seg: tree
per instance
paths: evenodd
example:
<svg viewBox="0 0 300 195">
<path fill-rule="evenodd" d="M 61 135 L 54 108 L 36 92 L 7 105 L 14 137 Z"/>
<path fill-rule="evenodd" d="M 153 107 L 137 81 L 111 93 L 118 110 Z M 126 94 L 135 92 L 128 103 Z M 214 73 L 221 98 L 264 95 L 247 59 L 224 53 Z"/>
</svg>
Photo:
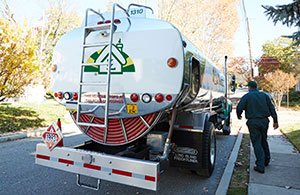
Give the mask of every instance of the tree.
<svg viewBox="0 0 300 195">
<path fill-rule="evenodd" d="M 263 51 L 265 55 L 274 57 L 280 61 L 280 69 L 285 72 L 288 73 L 292 72 L 295 73 L 295 77 L 299 79 L 300 77 L 300 46 L 296 46 L 292 43 L 294 43 L 291 39 L 287 38 L 278 38 L 273 41 L 268 41 L 261 47 L 263 47 Z"/>
<path fill-rule="evenodd" d="M 8 4 L 7 0 L 1 0 L 3 7 L 2 9 L 0 6 L 0 12 L 2 16 L 3 17 L 5 18 L 11 22 L 13 22 L 15 24 L 16 22 L 14 18 L 14 14 L 12 13 Z"/>
<path fill-rule="evenodd" d="M 260 88 L 261 86 L 264 90 L 265 89 L 268 82 L 267 83 L 266 77 L 268 73 L 271 73 L 275 71 L 280 69 L 280 67 L 281 63 L 275 58 L 268 56 L 264 54 L 260 57 L 260 58 L 255 61 L 255 63 L 258 67 L 259 71 L 259 75 L 253 79 L 259 84 Z"/>
<path fill-rule="evenodd" d="M 184 0 L 180 1 L 172 0 L 158 0 L 158 9 L 159 7 L 158 16 L 159 18 L 170 22 L 175 25 L 184 36 L 188 39 L 206 56 L 216 63 L 217 63 L 226 55 L 230 56 L 233 52 L 234 48 L 231 41 L 234 37 L 234 35 L 239 26 L 238 8 L 239 2 L 238 0 L 216 0 L 212 1 L 206 0 Z"/>
<path fill-rule="evenodd" d="M 228 67 L 228 73 L 236 75 L 238 81 L 243 84 L 248 83 L 246 82 L 250 81 L 251 72 L 250 71 L 250 67 L 249 65 L 243 57 L 235 57 L 237 58 L 232 58 L 229 60 Z"/>
<path fill-rule="evenodd" d="M 272 93 L 274 93 L 274 100 L 276 107 L 280 107 L 281 105 L 282 98 L 285 93 L 289 91 L 289 89 L 295 86 L 298 82 L 294 77 L 294 74 L 292 73 L 284 73 L 284 72 L 280 70 L 276 70 L 275 72 L 268 73 L 265 78 L 266 82 L 264 86 L 265 89 Z"/>
<path fill-rule="evenodd" d="M 49 5 L 49 9 L 46 10 L 44 20 L 43 18 L 45 24 L 39 27 L 38 36 L 38 40 L 37 45 L 39 48 L 38 54 L 40 57 L 41 63 L 41 67 L 43 82 L 44 86 L 48 87 L 50 82 L 50 71 L 53 52 L 54 47 L 58 41 L 61 36 L 70 31 L 80 26 L 81 24 L 81 19 L 76 12 L 70 11 L 68 9 L 68 1 L 64 0 L 48 0 Z"/>
<path fill-rule="evenodd" d="M 8 98 L 17 96 L 23 93 L 24 87 L 25 87 L 33 83 L 39 76 L 39 63 L 38 58 L 36 55 L 36 43 L 34 38 L 32 38 L 30 30 L 23 30 L 19 27 L 16 28 L 16 25 L 13 25 L 10 21 L 0 18 L 0 84 L 0 101 L 3 101 Z"/>
<path fill-rule="evenodd" d="M 274 24 L 275 24 L 276 26 L 277 22 L 281 22 L 283 25 L 287 25 L 289 27 L 293 26 L 300 27 L 300 1 L 298 0 L 293 0 L 293 2 L 289 4 L 283 5 L 278 5 L 274 7 L 272 6 L 267 6 L 269 5 L 262 6 L 265 10 L 265 15 L 270 17 L 267 19 L 272 19 Z M 294 42 L 296 40 L 295 45 L 299 45 L 300 43 L 300 31 L 296 32 L 295 32 L 290 36 L 286 36 L 289 38 L 293 38 Z"/>
</svg>

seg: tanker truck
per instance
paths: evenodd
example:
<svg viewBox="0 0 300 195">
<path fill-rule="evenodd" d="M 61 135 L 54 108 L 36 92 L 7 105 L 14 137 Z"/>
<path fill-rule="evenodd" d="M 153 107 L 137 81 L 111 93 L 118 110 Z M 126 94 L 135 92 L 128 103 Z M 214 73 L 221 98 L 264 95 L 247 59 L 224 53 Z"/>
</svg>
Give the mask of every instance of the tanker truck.
<svg viewBox="0 0 300 195">
<path fill-rule="evenodd" d="M 230 134 L 230 120 L 231 104 L 227 97 L 227 73 L 223 72 L 184 37 L 175 26 L 168 22 L 155 18 L 150 7 L 134 4 L 130 4 L 126 9 L 115 3 L 111 12 L 100 13 L 92 9 L 87 9 L 85 19 L 81 27 L 70 32 L 61 37 L 54 49 L 51 86 L 55 99 L 68 110 L 76 126 L 91 139 L 80 145 L 72 147 L 65 147 L 61 144 L 62 134 L 60 130 L 60 124 L 53 123 L 43 135 L 44 142 L 36 145 L 36 164 L 45 166 L 77 174 L 77 185 L 95 190 L 99 189 L 100 181 L 104 180 L 156 191 L 159 184 L 160 175 L 170 166 L 191 170 L 201 175 L 209 177 L 213 172 L 216 159 L 216 130 L 221 130 L 226 135 Z M 99 181 L 96 186 L 83 181 L 82 175 L 94 178 Z"/>
</svg>

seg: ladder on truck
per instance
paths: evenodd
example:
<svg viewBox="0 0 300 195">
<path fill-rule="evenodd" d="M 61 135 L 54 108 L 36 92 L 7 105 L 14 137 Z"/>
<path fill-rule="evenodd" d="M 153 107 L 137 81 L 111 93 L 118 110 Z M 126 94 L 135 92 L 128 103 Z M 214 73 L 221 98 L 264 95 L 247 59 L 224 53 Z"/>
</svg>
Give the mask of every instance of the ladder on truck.
<svg viewBox="0 0 300 195">
<path fill-rule="evenodd" d="M 104 128 L 104 137 L 103 142 L 106 143 L 107 131 L 108 123 L 108 119 L 110 115 L 114 115 L 114 113 L 109 114 L 109 105 L 110 87 L 111 73 L 112 55 L 113 37 L 115 30 L 116 32 L 116 27 L 114 23 L 115 14 L 115 10 L 116 6 L 117 6 L 126 13 L 127 16 L 129 17 L 127 10 L 115 3 L 113 6 L 111 18 L 111 23 L 104 23 L 105 19 L 102 14 L 92 9 L 87 9 L 85 18 L 84 27 L 83 37 L 82 56 L 80 75 L 79 92 L 78 97 L 77 112 L 76 121 L 77 125 L 85 126 L 89 127 L 91 126 Z M 106 87 L 106 92 L 105 103 L 89 103 L 81 101 L 82 97 L 82 91 L 83 86 L 89 86 Z M 107 45 L 109 46 L 109 50 L 108 63 L 85 63 L 84 59 L 85 55 L 85 49 L 88 48 L 105 46 Z M 98 82 L 88 83 L 83 81 L 84 68 L 90 66 L 108 66 L 107 77 L 106 82 Z M 90 122 L 91 123 L 84 122 L 80 122 L 80 115 L 87 111 L 81 111 L 81 106 L 93 106 L 95 107 L 91 110 L 87 112 L 89 113 L 93 112 L 100 107 L 104 107 L 105 112 L 104 117 L 104 124 L 97 124 Z M 104 30 L 109 30 L 109 41 L 98 44 L 86 44 L 86 39 L 91 32 L 100 31 Z M 103 20 L 103 24 L 101 24 L 94 26 L 88 26 L 88 22 L 89 12 L 92 12 L 98 16 Z"/>
</svg>

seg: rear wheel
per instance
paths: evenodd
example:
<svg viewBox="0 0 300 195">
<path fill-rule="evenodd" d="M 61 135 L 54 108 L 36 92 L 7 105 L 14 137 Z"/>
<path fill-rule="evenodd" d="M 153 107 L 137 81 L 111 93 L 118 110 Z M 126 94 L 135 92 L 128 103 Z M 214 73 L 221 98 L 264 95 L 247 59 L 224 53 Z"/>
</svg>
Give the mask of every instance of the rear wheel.
<svg viewBox="0 0 300 195">
<path fill-rule="evenodd" d="M 204 128 L 202 143 L 203 141 L 202 152 L 202 169 L 201 171 L 197 171 L 197 174 L 208 177 L 211 176 L 215 166 L 216 154 L 216 138 L 215 129 L 213 123 L 207 121 L 205 125 L 205 130 Z"/>
</svg>

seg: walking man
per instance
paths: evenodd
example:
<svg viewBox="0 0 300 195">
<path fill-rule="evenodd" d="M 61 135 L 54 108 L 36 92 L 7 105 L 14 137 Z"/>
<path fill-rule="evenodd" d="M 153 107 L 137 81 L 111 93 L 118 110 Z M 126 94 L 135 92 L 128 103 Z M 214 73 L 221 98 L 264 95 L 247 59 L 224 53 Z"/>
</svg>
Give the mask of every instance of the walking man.
<svg viewBox="0 0 300 195">
<path fill-rule="evenodd" d="M 265 166 L 268 166 L 270 159 L 270 153 L 268 144 L 267 139 L 267 132 L 269 124 L 269 120 L 268 118 L 270 115 L 273 119 L 273 125 L 274 129 L 278 129 L 278 123 L 277 114 L 274 105 L 273 105 L 269 96 L 263 92 L 259 92 L 257 89 L 257 83 L 254 81 L 250 81 L 247 86 L 249 92 L 243 96 L 237 106 L 236 110 L 238 119 L 242 119 L 242 113 L 245 109 L 245 114 L 247 121 L 247 125 L 250 133 L 250 137 L 252 144 L 254 148 L 256 159 L 254 170 L 260 173 L 264 173 Z"/>
</svg>

